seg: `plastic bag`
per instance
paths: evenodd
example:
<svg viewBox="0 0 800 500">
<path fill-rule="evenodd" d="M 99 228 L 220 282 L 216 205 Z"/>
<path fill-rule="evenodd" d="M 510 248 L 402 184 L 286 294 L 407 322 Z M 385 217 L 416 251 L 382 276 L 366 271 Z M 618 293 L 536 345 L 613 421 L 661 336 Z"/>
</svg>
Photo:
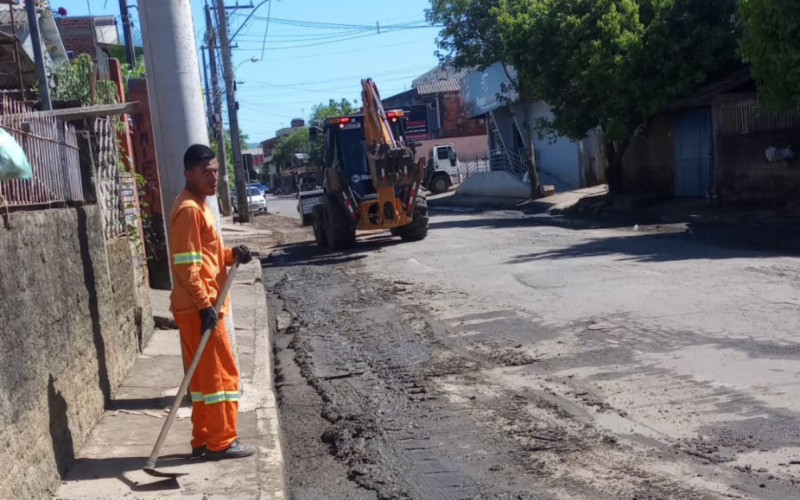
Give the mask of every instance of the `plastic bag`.
<svg viewBox="0 0 800 500">
<path fill-rule="evenodd" d="M 32 176 L 32 170 L 30 164 L 24 151 L 11 134 L 0 128 L 0 181 L 19 179 L 29 180 Z"/>
</svg>

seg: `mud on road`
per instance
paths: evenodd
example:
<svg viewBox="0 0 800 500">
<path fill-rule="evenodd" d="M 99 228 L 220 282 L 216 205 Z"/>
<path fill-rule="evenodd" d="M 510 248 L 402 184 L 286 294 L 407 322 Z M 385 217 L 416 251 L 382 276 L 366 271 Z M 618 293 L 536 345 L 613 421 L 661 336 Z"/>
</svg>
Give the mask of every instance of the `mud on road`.
<svg viewBox="0 0 800 500">
<path fill-rule="evenodd" d="M 554 368 L 564 368 L 560 356 L 537 351 L 536 346 L 574 342 L 591 343 L 593 335 L 610 327 L 600 323 L 571 325 L 575 335 L 562 338 L 563 324 L 557 328 L 532 315 L 485 305 L 461 289 L 417 279 L 413 274 L 387 278 L 364 264 L 372 255 L 390 254 L 400 242 L 383 235 L 368 236 L 353 252 L 323 253 L 310 242 L 310 234 L 294 221 L 273 216 L 269 221 L 273 251 L 263 263 L 273 321 L 277 387 L 286 452 L 287 478 L 292 499 L 506 499 L 691 500 L 732 498 L 783 499 L 800 498 L 793 471 L 778 475 L 745 466 L 731 467 L 724 450 L 757 446 L 737 436 L 708 442 L 698 437 L 667 439 L 630 419 L 624 407 L 616 407 L 597 390 L 597 384 L 577 375 L 556 376 Z M 461 316 L 442 318 L 444 304 L 456 304 Z"/>
</svg>

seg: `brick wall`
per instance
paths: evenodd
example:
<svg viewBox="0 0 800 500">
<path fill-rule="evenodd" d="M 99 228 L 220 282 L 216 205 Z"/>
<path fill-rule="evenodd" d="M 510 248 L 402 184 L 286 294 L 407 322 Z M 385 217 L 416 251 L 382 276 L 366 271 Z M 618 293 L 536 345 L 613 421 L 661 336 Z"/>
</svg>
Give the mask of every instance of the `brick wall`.
<svg viewBox="0 0 800 500">
<path fill-rule="evenodd" d="M 96 47 L 93 34 L 93 23 L 91 18 L 87 17 L 79 17 L 73 18 L 67 17 L 65 18 L 56 18 L 56 22 L 66 51 L 72 51 L 76 56 L 82 54 L 87 54 L 94 58 L 96 57 Z"/>
<path fill-rule="evenodd" d="M 800 158 L 796 157 L 790 161 L 767 163 L 765 152 L 769 147 L 782 148 L 789 147 L 800 156 L 800 114 L 790 110 L 770 111 L 768 107 L 762 106 L 756 93 L 735 93 L 718 96 L 713 102 L 715 167 L 716 191 L 721 200 L 728 202 L 755 203 L 765 205 L 782 205 L 800 201 Z"/>
<path fill-rule="evenodd" d="M 461 97 L 459 92 L 448 92 L 440 95 L 442 126 L 443 137 L 461 137 L 481 135 L 486 135 L 486 125 L 483 119 L 470 120 L 466 114 L 463 106 Z"/>
<path fill-rule="evenodd" d="M 783 205 L 800 199 L 800 160 L 797 156 L 789 162 L 767 163 L 765 157 L 765 151 L 772 146 L 779 148 L 791 146 L 796 155 L 800 154 L 800 128 L 784 130 L 757 132 L 735 135 L 719 135 L 716 139 L 717 157 L 715 163 L 715 171 L 717 182 L 717 193 L 723 201 L 754 203 L 773 205 Z"/>
<path fill-rule="evenodd" d="M 668 113 L 663 113 L 650 119 L 644 132 L 641 136 L 633 138 L 623 158 L 622 173 L 622 189 L 627 192 L 639 192 L 672 195 L 674 180 L 674 152 L 672 122 L 672 116 Z"/>
</svg>

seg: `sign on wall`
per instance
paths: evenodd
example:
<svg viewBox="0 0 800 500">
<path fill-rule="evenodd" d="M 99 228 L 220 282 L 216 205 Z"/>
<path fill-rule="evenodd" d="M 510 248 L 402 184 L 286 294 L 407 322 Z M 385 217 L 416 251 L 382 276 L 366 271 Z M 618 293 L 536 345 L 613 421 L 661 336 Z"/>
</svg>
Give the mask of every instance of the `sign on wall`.
<svg viewBox="0 0 800 500">
<path fill-rule="evenodd" d="M 413 106 L 406 109 L 407 116 L 406 127 L 406 135 L 409 139 L 418 140 L 424 140 L 430 138 L 430 128 L 429 126 L 427 106 Z"/>
<path fill-rule="evenodd" d="M 507 100 L 516 100 L 518 96 L 515 91 L 509 89 L 510 83 L 501 64 L 497 63 L 481 71 L 472 71 L 459 81 L 461 88 L 462 100 L 468 116 L 474 118 L 485 114 L 507 104 Z M 516 72 L 513 67 L 509 67 L 509 73 L 515 78 Z"/>
</svg>

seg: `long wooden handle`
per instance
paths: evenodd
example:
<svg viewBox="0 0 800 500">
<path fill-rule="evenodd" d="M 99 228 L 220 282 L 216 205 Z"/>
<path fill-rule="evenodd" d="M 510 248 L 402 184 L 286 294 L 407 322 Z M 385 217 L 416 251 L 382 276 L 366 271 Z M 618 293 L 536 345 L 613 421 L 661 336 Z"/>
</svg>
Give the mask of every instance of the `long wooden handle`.
<svg viewBox="0 0 800 500">
<path fill-rule="evenodd" d="M 176 417 L 193 375 L 198 365 L 203 353 L 212 333 L 213 329 L 208 329 L 203 332 L 200 343 L 189 367 L 187 370 L 177 393 L 171 409 L 162 427 L 161 431 L 150 456 L 144 468 L 146 470 L 154 470 L 161 450 L 169 431 Z M 216 301 L 214 308 L 218 315 L 232 284 L 240 263 L 238 257 L 229 272 L 227 279 Z"/>
</svg>

